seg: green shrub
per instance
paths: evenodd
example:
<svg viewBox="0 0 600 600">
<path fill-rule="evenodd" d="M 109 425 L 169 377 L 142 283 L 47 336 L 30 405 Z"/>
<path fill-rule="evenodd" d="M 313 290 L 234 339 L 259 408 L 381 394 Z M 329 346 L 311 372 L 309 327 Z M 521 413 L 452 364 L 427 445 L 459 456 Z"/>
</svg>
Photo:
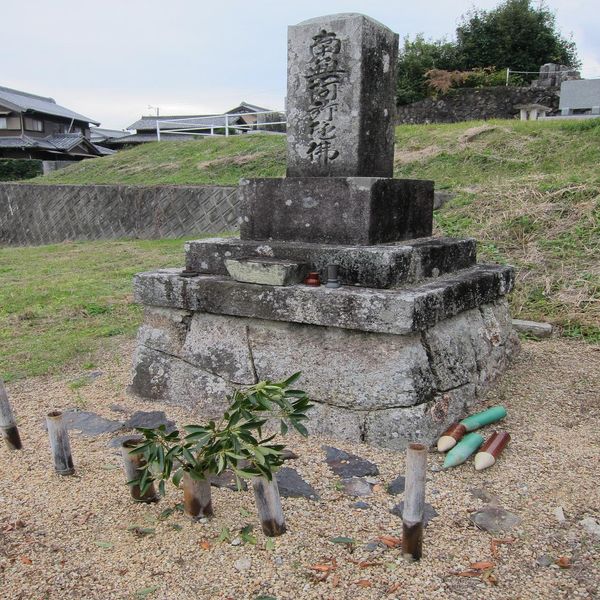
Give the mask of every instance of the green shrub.
<svg viewBox="0 0 600 600">
<path fill-rule="evenodd" d="M 34 178 L 42 174 L 42 161 L 33 159 L 0 159 L 0 181 L 14 181 Z"/>
</svg>

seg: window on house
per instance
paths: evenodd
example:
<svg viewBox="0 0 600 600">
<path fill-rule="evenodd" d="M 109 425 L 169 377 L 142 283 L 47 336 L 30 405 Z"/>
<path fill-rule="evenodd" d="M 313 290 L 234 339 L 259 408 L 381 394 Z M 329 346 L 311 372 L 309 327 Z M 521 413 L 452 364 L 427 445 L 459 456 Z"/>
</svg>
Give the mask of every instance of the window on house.
<svg viewBox="0 0 600 600">
<path fill-rule="evenodd" d="M 0 129 L 6 129 L 8 128 L 8 124 L 7 119 L 6 117 L 0 117 Z"/>
<path fill-rule="evenodd" d="M 42 132 L 44 128 L 43 127 L 43 120 L 27 117 L 25 117 L 24 122 L 26 130 L 31 131 Z"/>
</svg>

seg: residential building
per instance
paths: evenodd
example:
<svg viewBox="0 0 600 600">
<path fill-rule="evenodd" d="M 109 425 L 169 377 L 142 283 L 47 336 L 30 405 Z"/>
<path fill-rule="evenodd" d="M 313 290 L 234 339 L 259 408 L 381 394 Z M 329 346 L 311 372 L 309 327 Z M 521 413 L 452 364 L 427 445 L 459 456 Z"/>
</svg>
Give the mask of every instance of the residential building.
<svg viewBox="0 0 600 600">
<path fill-rule="evenodd" d="M 94 145 L 90 137 L 90 125 L 100 125 L 96 121 L 57 104 L 54 99 L 0 86 L 0 158 L 32 158 L 46 160 L 78 160 L 112 154 L 111 150 Z"/>
</svg>

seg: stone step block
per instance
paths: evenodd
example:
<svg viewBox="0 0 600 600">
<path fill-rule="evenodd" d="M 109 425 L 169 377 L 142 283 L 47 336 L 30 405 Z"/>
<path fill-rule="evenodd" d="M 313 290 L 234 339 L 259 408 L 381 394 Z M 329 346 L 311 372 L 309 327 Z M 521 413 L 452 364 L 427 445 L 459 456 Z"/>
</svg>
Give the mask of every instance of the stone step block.
<svg viewBox="0 0 600 600">
<path fill-rule="evenodd" d="M 472 267 L 476 261 L 476 243 L 474 239 L 439 238 L 428 238 L 398 243 L 364 247 L 276 241 L 260 242 L 235 238 L 209 238 L 186 243 L 186 269 L 204 274 L 227 275 L 225 261 L 255 258 L 275 258 L 310 264 L 310 270 L 319 271 L 322 282 L 327 279 L 327 264 L 338 264 L 338 278 L 343 285 L 351 285 L 379 289 L 392 288 Z"/>
<path fill-rule="evenodd" d="M 182 277 L 179 269 L 167 269 L 137 274 L 134 280 L 134 297 L 136 302 L 146 305 L 237 316 L 385 333 L 400 334 L 426 329 L 447 318 L 505 295 L 511 290 L 514 282 L 513 267 L 481 264 L 451 275 L 441 277 L 424 284 L 392 290 L 381 290 L 344 286 L 337 289 L 299 285 L 284 287 L 241 283 L 219 275 L 200 275 L 192 278 Z"/>
<path fill-rule="evenodd" d="M 290 177 L 281 179 L 271 178 L 241 179 L 237 192 L 240 203 L 240 238 L 252 240 L 277 240 L 332 244 L 371 245 L 432 236 L 434 186 L 432 181 L 370 177 Z"/>
<path fill-rule="evenodd" d="M 229 275 L 236 281 L 250 283 L 265 285 L 286 286 L 299 283 L 305 278 L 309 271 L 309 265 L 306 263 L 300 263 L 287 260 L 262 258 L 254 258 L 250 259 L 225 259 L 225 267 Z"/>
</svg>

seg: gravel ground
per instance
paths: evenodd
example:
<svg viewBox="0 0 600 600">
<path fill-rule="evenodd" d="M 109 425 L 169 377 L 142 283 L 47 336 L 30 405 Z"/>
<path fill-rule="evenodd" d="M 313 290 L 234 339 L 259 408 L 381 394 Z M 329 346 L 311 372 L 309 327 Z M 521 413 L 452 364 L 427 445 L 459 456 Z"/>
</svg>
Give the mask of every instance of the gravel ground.
<svg viewBox="0 0 600 600">
<path fill-rule="evenodd" d="M 71 438 L 77 476 L 61 478 L 53 473 L 42 419 L 50 409 L 82 408 L 120 421 L 137 410 L 163 410 L 179 424 L 194 422 L 194 415 L 178 408 L 142 402 L 125 395 L 132 346 L 128 343 L 98 358 L 102 375 L 75 391 L 67 385 L 82 373 L 72 371 L 60 377 L 31 379 L 7 386 L 26 449 L 17 453 L 0 446 L 0 596 L 4 599 L 256 599 L 262 596 L 279 600 L 318 599 L 579 598 L 600 598 L 600 543 L 578 523 L 586 517 L 600 518 L 599 467 L 600 351 L 581 343 L 553 340 L 526 343 L 513 368 L 481 405 L 503 402 L 509 413 L 504 425 L 513 439 L 495 467 L 477 474 L 471 462 L 448 472 L 429 471 L 426 498 L 439 514 L 425 530 L 424 556 L 420 563 L 405 563 L 396 548 L 365 546 L 380 536 L 401 534 L 401 520 L 388 511 L 403 497 L 389 495 L 384 486 L 404 471 L 404 454 L 322 438 L 289 438 L 289 445 L 300 457 L 288 463 L 320 493 L 320 502 L 296 497 L 283 500 L 289 532 L 268 545 L 256 520 L 252 493 L 212 488 L 216 516 L 205 523 L 192 523 L 178 511 L 160 520 L 159 514 L 181 501 L 181 493 L 172 486 L 157 505 L 140 505 L 130 502 L 116 451 L 106 446 L 111 436 L 86 437 L 73 432 Z M 321 444 L 330 444 L 375 462 L 381 471 L 372 496 L 359 499 L 368 503 L 369 509 L 352 508 L 357 499 L 342 494 L 338 479 L 325 463 Z M 485 491 L 522 520 L 510 533 L 494 536 L 473 526 L 468 516 L 485 504 L 470 492 L 474 487 Z M 222 527 L 228 527 L 234 540 L 245 524 L 255 524 L 256 544 L 219 542 Z M 461 576 L 475 561 L 494 563 L 479 576 Z M 354 546 L 330 542 L 338 535 L 355 539 Z M 441 456 L 431 452 L 428 466 L 440 466 Z M 561 524 L 553 512 L 561 506 L 566 519 Z M 550 566 L 535 564 L 543 555 Z M 317 564 L 328 571 L 309 569 Z"/>
</svg>

